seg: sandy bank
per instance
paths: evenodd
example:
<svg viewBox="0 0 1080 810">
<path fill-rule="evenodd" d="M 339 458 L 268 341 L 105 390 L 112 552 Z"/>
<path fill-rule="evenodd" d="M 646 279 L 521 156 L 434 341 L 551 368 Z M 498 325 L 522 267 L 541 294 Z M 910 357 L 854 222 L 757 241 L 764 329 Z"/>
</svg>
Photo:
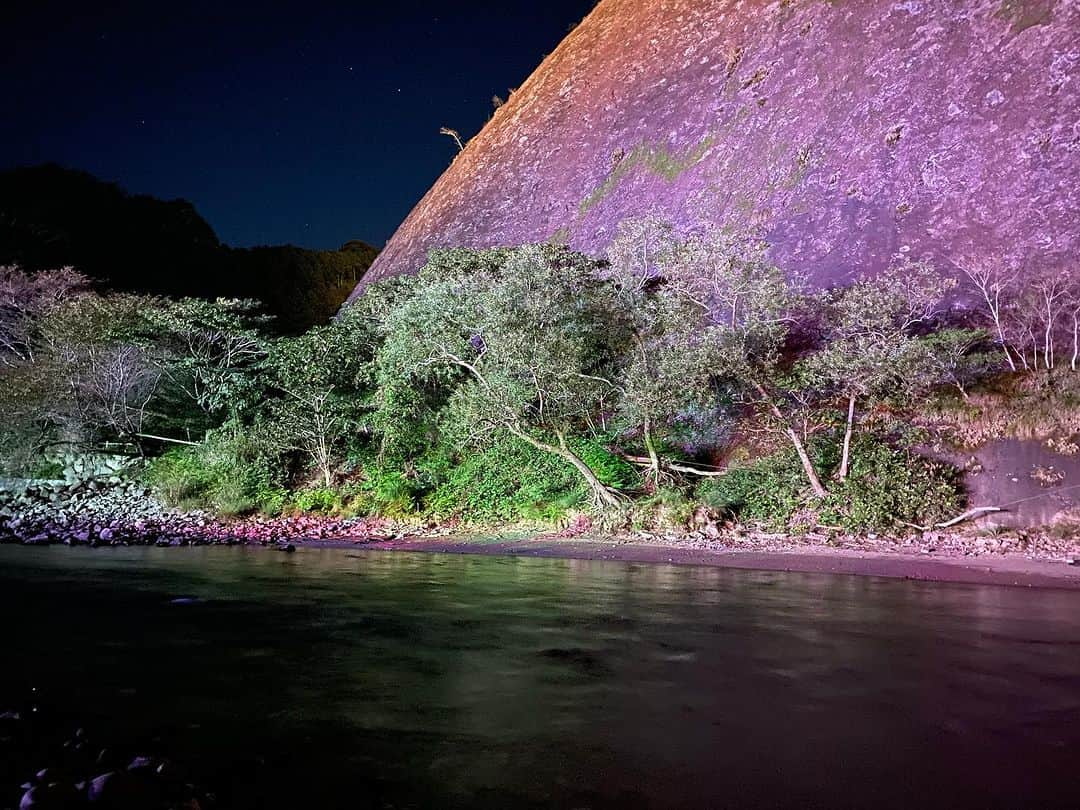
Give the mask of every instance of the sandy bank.
<svg viewBox="0 0 1080 810">
<path fill-rule="evenodd" d="M 1013 554 L 988 554 L 969 556 L 854 551 L 823 546 L 805 546 L 777 551 L 765 550 L 707 549 L 616 540 L 546 537 L 519 539 L 407 538 L 390 540 L 300 541 L 299 546 L 409 552 L 500 555 L 667 564 L 714 566 L 724 568 L 872 576 L 925 581 L 1025 587 L 1080 589 L 1080 566 L 1060 560 L 1038 559 Z"/>
</svg>

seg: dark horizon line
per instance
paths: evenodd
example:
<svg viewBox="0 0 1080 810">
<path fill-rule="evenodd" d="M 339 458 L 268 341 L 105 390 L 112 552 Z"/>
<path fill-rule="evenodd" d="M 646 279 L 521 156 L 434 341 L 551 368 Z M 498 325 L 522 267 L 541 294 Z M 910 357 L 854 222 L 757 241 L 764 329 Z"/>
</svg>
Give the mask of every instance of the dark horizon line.
<svg viewBox="0 0 1080 810">
<path fill-rule="evenodd" d="M 357 236 L 344 239 L 335 246 L 326 246 L 288 242 L 265 242 L 246 244 L 236 244 L 223 240 L 214 224 L 200 209 L 196 201 L 183 196 L 163 197 L 152 193 L 133 190 L 120 180 L 103 177 L 85 168 L 66 164 L 57 160 L 48 160 L 43 162 L 8 164 L 0 165 L 0 175 L 12 172 L 32 170 L 53 169 L 85 175 L 97 182 L 113 186 L 127 197 L 151 199 L 162 203 L 183 203 L 189 205 L 202 220 L 210 227 L 221 246 L 237 250 L 276 247 L 292 247 L 316 251 L 338 251 L 351 242 L 360 242 L 381 252 L 390 238 L 380 241 Z"/>
</svg>

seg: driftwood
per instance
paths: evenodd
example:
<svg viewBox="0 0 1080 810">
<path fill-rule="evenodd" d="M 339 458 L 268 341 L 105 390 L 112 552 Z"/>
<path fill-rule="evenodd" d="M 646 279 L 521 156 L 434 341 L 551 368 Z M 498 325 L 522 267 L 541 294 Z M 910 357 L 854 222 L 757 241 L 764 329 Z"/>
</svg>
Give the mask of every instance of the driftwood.
<svg viewBox="0 0 1080 810">
<path fill-rule="evenodd" d="M 960 515 L 946 521 L 934 524 L 930 526 L 922 526 L 902 521 L 899 521 L 904 525 L 922 531 L 929 531 L 933 529 L 940 529 L 949 528 L 965 521 L 979 517 L 985 514 L 1000 512 L 1005 511 L 1002 507 L 990 506 L 983 506 L 970 509 Z"/>
<path fill-rule="evenodd" d="M 727 470 L 712 470 L 691 466 L 689 464 L 664 460 L 660 460 L 660 466 L 669 470 L 703 477 L 719 477 L 727 474 Z M 624 459 L 639 466 L 652 467 L 652 460 L 645 456 L 623 455 Z"/>
</svg>

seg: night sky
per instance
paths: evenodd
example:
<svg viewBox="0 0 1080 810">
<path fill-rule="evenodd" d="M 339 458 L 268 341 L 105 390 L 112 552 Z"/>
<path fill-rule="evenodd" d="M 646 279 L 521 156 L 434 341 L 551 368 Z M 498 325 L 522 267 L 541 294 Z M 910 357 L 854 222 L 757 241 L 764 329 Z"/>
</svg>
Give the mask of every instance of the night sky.
<svg viewBox="0 0 1080 810">
<path fill-rule="evenodd" d="M 442 3 L 401 0 L 386 2 L 241 4 L 220 2 L 80 4 L 19 3 L 20 9 L 0 11 L 3 39 L 0 78 L 5 120 L 0 129 L 0 168 L 51 162 L 88 171 L 136 193 L 191 200 L 224 242 L 237 246 L 287 243 L 331 249 L 354 237 L 380 246 L 450 162 L 457 148 L 439 129 L 452 126 L 466 138 L 477 132 L 492 112 L 492 97 L 520 84 L 596 2 L 589 0 Z"/>
</svg>

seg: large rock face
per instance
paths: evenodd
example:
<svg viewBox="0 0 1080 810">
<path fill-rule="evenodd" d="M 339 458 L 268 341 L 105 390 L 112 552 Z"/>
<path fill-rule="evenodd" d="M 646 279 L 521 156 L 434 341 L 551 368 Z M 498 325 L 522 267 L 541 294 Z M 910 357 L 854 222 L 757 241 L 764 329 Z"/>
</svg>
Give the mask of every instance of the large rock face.
<svg viewBox="0 0 1080 810">
<path fill-rule="evenodd" d="M 824 284 L 878 268 L 899 250 L 931 255 L 944 266 L 966 255 L 997 255 L 1029 267 L 1074 266 L 1080 243 L 1080 1 L 1068 0 L 602 0 L 469 144 L 396 232 L 363 282 L 419 269 L 429 248 L 444 246 L 484 247 L 554 239 L 591 254 L 602 252 L 622 219 L 656 212 L 688 231 L 710 223 L 761 229 L 781 266 L 802 270 Z"/>
</svg>

